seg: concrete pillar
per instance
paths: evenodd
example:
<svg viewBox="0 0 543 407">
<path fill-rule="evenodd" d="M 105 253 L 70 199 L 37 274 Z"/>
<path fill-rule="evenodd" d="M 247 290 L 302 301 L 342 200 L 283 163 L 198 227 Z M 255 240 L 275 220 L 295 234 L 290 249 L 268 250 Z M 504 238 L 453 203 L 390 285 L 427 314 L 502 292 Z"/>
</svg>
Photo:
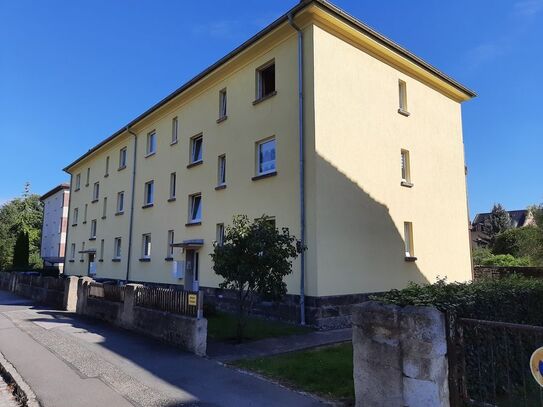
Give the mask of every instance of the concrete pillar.
<svg viewBox="0 0 543 407">
<path fill-rule="evenodd" d="M 446 336 L 444 315 L 433 307 L 401 307 L 373 302 L 368 302 L 354 308 L 353 320 L 354 378 L 355 384 L 356 406 L 365 407 L 449 407 L 448 372 Z"/>
<path fill-rule="evenodd" d="M 91 277 L 80 277 L 78 280 L 77 293 L 76 312 L 79 314 L 85 314 L 86 305 L 89 291 L 89 287 L 90 283 L 94 281 Z"/>
<path fill-rule="evenodd" d="M 70 276 L 64 280 L 64 284 L 65 282 L 64 292 L 63 305 L 63 309 L 71 312 L 75 312 L 77 308 L 77 304 L 78 282 L 79 278 L 75 276 Z"/>
<path fill-rule="evenodd" d="M 121 315 L 121 325 L 127 328 L 132 328 L 134 320 L 134 308 L 136 304 L 136 300 L 137 288 L 144 286 L 140 284 L 127 284 L 125 287 L 124 302 Z"/>
</svg>

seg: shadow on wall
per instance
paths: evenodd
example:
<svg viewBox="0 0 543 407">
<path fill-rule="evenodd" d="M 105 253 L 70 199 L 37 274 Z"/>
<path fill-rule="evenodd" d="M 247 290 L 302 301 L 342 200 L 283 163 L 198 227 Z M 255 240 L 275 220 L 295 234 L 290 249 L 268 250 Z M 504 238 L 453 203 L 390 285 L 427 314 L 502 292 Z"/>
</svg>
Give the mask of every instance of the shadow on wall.
<svg viewBox="0 0 543 407">
<path fill-rule="evenodd" d="M 405 243 L 403 235 L 403 222 L 411 219 L 402 220 L 397 226 L 393 221 L 388 208 L 374 199 L 359 185 L 323 157 L 317 155 L 316 161 L 317 197 L 315 206 L 317 222 L 316 238 L 316 253 L 318 261 L 318 295 L 333 295 L 378 292 L 405 287 L 410 281 L 427 284 L 428 280 L 419 269 L 417 262 L 406 262 L 405 257 Z M 381 186 L 391 191 L 383 191 L 385 195 L 393 196 L 399 193 L 392 188 L 401 188 L 399 182 Z M 417 232 L 415 224 L 414 228 L 415 238 Z M 415 240 L 415 252 L 416 257 L 416 238 Z"/>
</svg>

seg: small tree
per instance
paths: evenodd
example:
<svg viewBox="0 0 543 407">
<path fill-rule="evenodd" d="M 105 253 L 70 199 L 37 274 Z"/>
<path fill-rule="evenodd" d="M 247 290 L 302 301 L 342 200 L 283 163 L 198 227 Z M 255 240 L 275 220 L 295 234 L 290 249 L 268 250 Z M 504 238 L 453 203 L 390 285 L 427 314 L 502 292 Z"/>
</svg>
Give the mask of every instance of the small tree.
<svg viewBox="0 0 543 407">
<path fill-rule="evenodd" d="M 14 246 L 13 257 L 13 268 L 23 270 L 29 268 L 29 236 L 27 232 L 21 231 L 18 236 Z"/>
<path fill-rule="evenodd" d="M 242 342 L 247 318 L 251 311 L 255 300 L 258 296 L 271 300 L 279 300 L 286 294 L 287 288 L 284 277 L 292 272 L 292 266 L 291 259 L 297 258 L 299 251 L 299 246 L 295 237 L 290 235 L 288 229 L 284 227 L 280 232 L 275 226 L 269 217 L 265 216 L 252 222 L 244 215 L 234 216 L 232 226 L 226 228 L 223 244 L 216 244 L 211 256 L 214 264 L 213 269 L 217 275 L 223 277 L 224 281 L 220 283 L 220 287 L 234 290 L 237 295 L 238 304 L 237 325 L 237 339 Z"/>
<path fill-rule="evenodd" d="M 511 227 L 511 219 L 509 213 L 505 210 L 501 204 L 494 204 L 490 216 L 486 220 L 483 227 L 485 232 L 489 237 L 491 246 L 493 244 L 496 236 L 500 233 L 504 232 Z"/>
</svg>

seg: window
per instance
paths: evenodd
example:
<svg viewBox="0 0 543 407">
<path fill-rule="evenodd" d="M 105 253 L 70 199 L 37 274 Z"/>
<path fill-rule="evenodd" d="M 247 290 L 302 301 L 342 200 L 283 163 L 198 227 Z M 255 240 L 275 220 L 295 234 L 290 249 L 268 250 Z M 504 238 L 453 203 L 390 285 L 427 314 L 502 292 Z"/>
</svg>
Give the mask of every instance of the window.
<svg viewBox="0 0 543 407">
<path fill-rule="evenodd" d="M 84 209 L 84 216 L 83 223 L 86 224 L 87 220 L 88 208 L 88 204 L 85 204 Z"/>
<path fill-rule="evenodd" d="M 103 204 L 102 219 L 105 219 L 107 214 L 107 197 L 104 197 L 103 200 Z"/>
<path fill-rule="evenodd" d="M 108 177 L 109 175 L 109 169 L 110 157 L 108 156 L 106 157 L 105 172 L 105 177 Z"/>
<path fill-rule="evenodd" d="M 78 221 L 78 208 L 74 208 L 73 213 L 73 219 L 72 223 L 74 226 L 77 225 Z"/>
<path fill-rule="evenodd" d="M 76 245 L 77 244 L 73 243 L 71 244 L 70 257 L 70 258 L 72 261 L 75 260 L 76 249 Z"/>
<path fill-rule="evenodd" d="M 82 242 L 82 246 L 80 256 L 80 260 L 81 262 L 84 261 L 84 255 L 83 251 L 85 251 L 85 242 Z"/>
<path fill-rule="evenodd" d="M 96 220 L 92 220 L 91 222 L 90 235 L 90 239 L 96 239 L 97 227 L 97 222 Z"/>
<path fill-rule="evenodd" d="M 102 261 L 103 261 L 104 255 L 104 247 L 105 243 L 104 239 L 101 239 L 100 244 L 100 253 L 99 260 Z"/>
<path fill-rule="evenodd" d="M 94 184 L 93 193 L 93 198 L 92 202 L 95 202 L 99 200 L 99 182 L 95 182 Z"/>
<path fill-rule="evenodd" d="M 76 175 L 75 180 L 75 189 L 76 191 L 80 189 L 81 181 L 81 175 L 80 173 Z"/>
<path fill-rule="evenodd" d="M 173 258 L 173 254 L 174 249 L 172 246 L 174 242 L 174 230 L 170 230 L 168 231 L 167 242 L 167 251 L 166 258 L 169 259 Z"/>
<path fill-rule="evenodd" d="M 86 186 L 89 186 L 90 178 L 90 168 L 87 169 L 86 178 Z"/>
<path fill-rule="evenodd" d="M 171 144 L 174 144 L 178 142 L 178 117 L 174 117 L 172 120 L 172 129 Z"/>
<path fill-rule="evenodd" d="M 119 170 L 126 168 L 127 162 L 127 147 L 124 147 L 120 150 L 119 155 Z"/>
<path fill-rule="evenodd" d="M 275 172 L 276 168 L 276 146 L 275 139 L 271 139 L 257 143 L 257 175 L 262 175 Z"/>
<path fill-rule="evenodd" d="M 156 133 L 157 132 L 153 131 L 147 134 L 146 154 L 148 156 L 153 154 L 156 153 Z"/>
<path fill-rule="evenodd" d="M 114 259 L 119 259 L 121 258 L 121 254 L 122 240 L 120 237 L 118 237 L 114 239 Z"/>
<path fill-rule="evenodd" d="M 197 223 L 201 222 L 202 212 L 202 201 L 201 194 L 196 194 L 189 196 L 189 223 Z"/>
<path fill-rule="evenodd" d="M 154 201 L 154 181 L 150 181 L 145 184 L 144 193 L 144 205 L 152 205 Z"/>
<path fill-rule="evenodd" d="M 268 216 L 264 218 L 265 224 L 269 225 L 271 228 L 276 229 L 276 221 L 275 217 L 269 216 Z"/>
<path fill-rule="evenodd" d="M 218 186 L 221 186 L 226 185 L 226 155 L 222 155 L 218 157 Z"/>
<path fill-rule="evenodd" d="M 401 150 L 401 177 L 402 177 L 401 181 L 402 185 L 407 186 L 412 186 L 411 182 L 410 169 L 410 162 L 409 151 L 405 150 Z"/>
<path fill-rule="evenodd" d="M 227 118 L 227 92 L 226 88 L 222 89 L 219 93 L 219 121 L 223 120 Z"/>
<path fill-rule="evenodd" d="M 142 237 L 142 259 L 149 259 L 151 255 L 151 234 L 143 234 Z"/>
<path fill-rule="evenodd" d="M 407 95 L 406 82 L 399 80 L 399 112 L 402 113 L 406 113 L 408 112 L 407 99 Z"/>
<path fill-rule="evenodd" d="M 176 173 L 174 172 L 170 174 L 170 200 L 174 200 L 176 196 Z"/>
<path fill-rule="evenodd" d="M 273 61 L 258 69 L 256 73 L 257 79 L 257 89 L 256 96 L 257 100 L 264 98 L 271 95 L 275 94 L 275 65 L 274 61 Z"/>
<path fill-rule="evenodd" d="M 190 151 L 191 151 L 190 163 L 192 164 L 201 162 L 203 158 L 203 135 L 199 135 L 194 137 L 191 139 L 191 147 Z"/>
<path fill-rule="evenodd" d="M 224 224 L 222 223 L 220 223 L 216 225 L 216 244 L 220 246 L 222 246 L 224 243 L 225 231 Z"/>
<path fill-rule="evenodd" d="M 117 193 L 117 214 L 120 214 L 124 212 L 124 191 Z"/>
<path fill-rule="evenodd" d="M 412 223 L 410 222 L 404 222 L 404 231 L 405 253 L 405 257 L 408 258 L 413 258 L 414 256 L 413 234 L 413 230 Z"/>
</svg>

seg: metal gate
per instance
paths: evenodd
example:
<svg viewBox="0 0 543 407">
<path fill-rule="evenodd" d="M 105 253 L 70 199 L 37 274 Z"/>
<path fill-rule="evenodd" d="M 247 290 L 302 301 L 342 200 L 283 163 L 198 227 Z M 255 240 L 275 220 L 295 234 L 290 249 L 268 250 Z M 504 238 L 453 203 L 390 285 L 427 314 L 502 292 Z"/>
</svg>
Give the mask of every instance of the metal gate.
<svg viewBox="0 0 543 407">
<path fill-rule="evenodd" d="M 484 407 L 543 407 L 543 390 L 533 378 L 530 367 L 530 358 L 534 351 L 543 346 L 543 327 L 464 318 L 449 317 L 448 347 L 449 351 L 449 382 L 451 407 L 479 406 Z"/>
</svg>

